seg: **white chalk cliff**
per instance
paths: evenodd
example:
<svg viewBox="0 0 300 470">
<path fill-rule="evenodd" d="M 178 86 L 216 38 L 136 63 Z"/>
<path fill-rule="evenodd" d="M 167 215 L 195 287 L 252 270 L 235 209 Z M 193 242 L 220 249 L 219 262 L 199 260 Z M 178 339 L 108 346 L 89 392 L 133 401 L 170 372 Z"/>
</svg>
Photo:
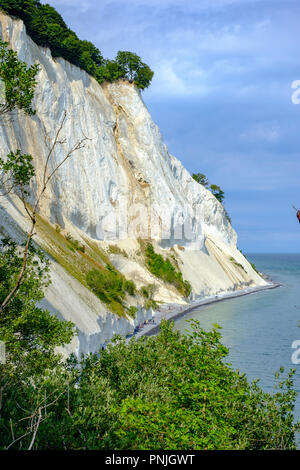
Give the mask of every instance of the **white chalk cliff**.
<svg viewBox="0 0 300 470">
<path fill-rule="evenodd" d="M 141 255 L 139 242 L 128 228 L 128 223 L 133 219 L 134 211 L 141 212 L 145 232 L 150 229 L 155 233 L 146 233 L 147 238 L 153 238 L 156 251 L 173 259 L 192 288 L 191 300 L 246 287 L 264 285 L 265 281 L 258 275 L 236 247 L 237 237 L 226 217 L 223 207 L 209 191 L 194 181 L 188 172 L 176 158 L 171 156 L 136 87 L 124 81 L 101 86 L 85 72 L 62 59 L 52 59 L 49 49 L 38 47 L 27 34 L 23 22 L 0 14 L 0 34 L 18 54 L 20 59 L 30 64 L 39 63 L 40 67 L 34 105 L 37 114 L 30 118 L 19 112 L 10 122 L 4 122 L 0 128 L 1 157 L 18 148 L 33 155 L 38 187 L 42 183 L 42 173 L 48 149 L 66 110 L 67 118 L 62 133 L 65 143 L 56 147 L 51 164 L 53 168 L 60 163 L 69 149 L 84 136 L 88 137 L 85 147 L 78 151 L 60 168 L 42 200 L 40 214 L 45 222 L 40 224 L 35 240 L 52 256 L 51 270 L 52 284 L 47 290 L 44 305 L 52 312 L 75 323 L 79 334 L 71 347 L 77 352 L 95 351 L 116 333 L 129 334 L 140 321 L 151 317 L 152 313 L 140 307 L 135 319 L 118 316 L 108 311 L 108 307 L 104 304 L 66 269 L 53 254 L 58 249 L 47 231 L 56 224 L 82 243 L 101 248 L 110 258 L 111 262 L 129 279 L 133 279 L 138 287 L 155 283 L 155 300 L 169 303 L 187 303 L 185 299 L 171 286 L 154 277 L 147 269 Z M 19 198 L 15 195 L 0 199 L 0 235 L 7 234 L 19 241 L 29 225 Z M 181 212 L 188 213 L 192 232 L 181 236 L 171 231 L 170 237 L 166 236 L 169 220 L 174 221 Z M 119 246 L 123 253 L 109 254 L 108 249 L 111 244 Z M 111 238 L 115 220 L 117 220 L 117 240 Z M 32 187 L 33 194 L 38 188 Z M 154 217 L 150 221 L 151 210 Z"/>
</svg>

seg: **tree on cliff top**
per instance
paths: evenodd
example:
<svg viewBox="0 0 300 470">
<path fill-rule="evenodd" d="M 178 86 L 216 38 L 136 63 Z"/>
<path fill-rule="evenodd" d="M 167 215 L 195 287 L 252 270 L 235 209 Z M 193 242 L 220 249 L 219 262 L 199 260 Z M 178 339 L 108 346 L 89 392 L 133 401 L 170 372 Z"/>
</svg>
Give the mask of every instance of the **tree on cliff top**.
<svg viewBox="0 0 300 470">
<path fill-rule="evenodd" d="M 138 88 L 143 89 L 149 86 L 153 76 L 153 73 L 149 66 L 141 61 L 140 57 L 133 53 L 127 51 L 119 52 L 115 60 L 104 59 L 98 48 L 88 41 L 79 39 L 73 30 L 68 28 L 61 15 L 51 6 L 47 4 L 43 4 L 38 0 L 0 0 L 0 9 L 9 14 L 20 18 L 24 21 L 29 36 L 39 45 L 43 47 L 49 47 L 53 57 L 62 57 L 77 66 L 81 68 L 94 77 L 100 84 L 106 80 L 112 82 L 121 78 L 126 78 L 130 81 L 134 81 Z"/>
<path fill-rule="evenodd" d="M 139 88 L 143 89 L 148 87 L 153 77 L 154 72 L 147 65 L 141 61 L 141 58 L 137 54 L 127 51 L 119 51 L 117 55 L 115 60 L 123 74 L 123 77 L 129 80 L 130 83 L 134 82 Z"/>
</svg>

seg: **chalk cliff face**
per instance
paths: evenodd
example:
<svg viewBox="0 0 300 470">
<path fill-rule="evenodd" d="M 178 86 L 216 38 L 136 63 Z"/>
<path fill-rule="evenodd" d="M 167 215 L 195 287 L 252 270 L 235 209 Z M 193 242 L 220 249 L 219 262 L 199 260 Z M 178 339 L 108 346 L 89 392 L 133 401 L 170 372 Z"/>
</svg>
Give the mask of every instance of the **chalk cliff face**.
<svg viewBox="0 0 300 470">
<path fill-rule="evenodd" d="M 40 69 L 34 104 L 37 114 L 29 118 L 20 113 L 0 127 L 1 156 L 19 148 L 33 156 L 38 185 L 32 188 L 32 199 L 42 182 L 42 174 L 49 147 L 66 111 L 66 120 L 61 134 L 64 142 L 56 147 L 51 160 L 51 169 L 61 163 L 67 152 L 80 140 L 87 137 L 84 147 L 79 150 L 60 168 L 48 189 L 40 207 L 40 216 L 52 226 L 57 224 L 79 241 L 96 245 L 105 251 L 112 243 L 126 252 L 127 257 L 119 253 L 110 256 L 111 261 L 126 277 L 135 281 L 138 287 L 151 283 L 156 285 L 155 300 L 182 303 L 186 302 L 175 289 L 152 276 L 147 269 L 139 252 L 138 238 L 152 238 L 156 250 L 166 256 L 172 256 L 187 281 L 192 285 L 191 300 L 252 285 L 262 285 L 266 282 L 255 272 L 236 247 L 237 237 L 226 217 L 223 207 L 209 191 L 194 181 L 178 160 L 169 154 L 158 128 L 153 122 L 138 90 L 132 84 L 121 82 L 101 86 L 85 72 L 61 59 L 52 59 L 49 49 L 38 47 L 27 35 L 23 22 L 0 14 L 0 34 L 27 64 L 40 63 Z M 142 320 L 151 316 L 152 312 L 140 308 L 135 319 L 119 318 L 108 311 L 106 306 L 55 260 L 51 263 L 52 283 L 47 292 L 44 305 L 52 311 L 76 324 L 79 334 L 72 347 L 79 352 L 93 351 L 116 333 L 128 334 Z M 27 220 L 17 195 L 9 198 L 0 198 L 0 231 L 20 240 L 27 225 Z M 45 230 L 39 229 L 35 240 L 52 255 L 54 247 Z"/>
</svg>

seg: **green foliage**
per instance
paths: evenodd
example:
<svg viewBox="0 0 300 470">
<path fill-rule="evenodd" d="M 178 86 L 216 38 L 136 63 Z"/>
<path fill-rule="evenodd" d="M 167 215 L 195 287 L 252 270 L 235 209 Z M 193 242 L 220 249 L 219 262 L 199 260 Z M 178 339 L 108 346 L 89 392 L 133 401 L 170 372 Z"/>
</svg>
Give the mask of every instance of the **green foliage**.
<svg viewBox="0 0 300 470">
<path fill-rule="evenodd" d="M 257 274 L 260 274 L 256 267 L 254 263 L 250 263 L 248 259 L 247 258 L 247 256 L 241 251 L 243 250 L 239 250 L 241 253 L 248 261 L 253 269 Z"/>
<path fill-rule="evenodd" d="M 132 83 L 133 81 L 139 88 L 143 89 L 148 87 L 153 77 L 153 72 L 146 64 L 142 62 L 140 57 L 138 55 L 128 51 L 119 51 L 116 57 L 115 61 L 118 66 L 122 72 L 122 76 L 127 79 Z"/>
<path fill-rule="evenodd" d="M 198 322 L 192 322 L 188 336 L 175 331 L 172 324 L 164 322 L 158 336 L 132 340 L 128 343 L 119 337 L 99 354 L 85 357 L 78 366 L 74 359 L 55 367 L 55 373 L 47 368 L 26 381 L 21 372 L 14 373 L 12 386 L 4 388 L 0 413 L 0 446 L 5 448 L 12 444 L 12 428 L 16 441 L 10 449 L 28 448 L 32 438 L 32 433 L 27 434 L 29 426 L 27 417 L 31 411 L 47 403 L 47 409 L 41 411 L 42 419 L 37 432 L 33 448 L 43 450 L 63 449 L 70 450 L 112 449 L 117 450 L 240 450 L 295 449 L 295 428 L 293 421 L 293 412 L 296 393 L 293 388 L 293 370 L 284 381 L 277 375 L 278 388 L 275 394 L 264 393 L 255 382 L 250 384 L 245 377 L 226 364 L 227 349 L 221 342 L 217 326 L 210 333 L 201 329 Z"/>
<path fill-rule="evenodd" d="M 71 63 L 83 69 L 98 80 L 99 84 L 106 80 L 111 82 L 122 78 L 134 81 L 137 87 L 141 89 L 148 87 L 153 77 L 153 73 L 149 67 L 135 54 L 130 52 L 119 52 L 115 60 L 104 59 L 100 51 L 91 42 L 84 40 L 80 40 L 74 32 L 69 29 L 59 13 L 51 6 L 47 4 L 43 4 L 37 0 L 0 0 L 0 8 L 9 14 L 19 17 L 24 21 L 28 33 L 35 42 L 41 46 L 50 48 L 53 57 L 62 57 Z"/>
<path fill-rule="evenodd" d="M 239 263 L 234 259 L 236 258 L 231 257 L 229 258 L 230 260 L 233 264 L 241 269 L 246 272 L 244 266 L 240 263 Z"/>
<path fill-rule="evenodd" d="M 22 154 L 20 150 L 15 151 L 17 152 L 10 152 L 7 156 L 5 162 L 0 156 L 0 173 L 2 172 L 3 176 L 2 176 L 0 181 L 1 185 L 9 192 L 13 187 L 15 190 L 19 190 L 22 188 L 26 193 L 26 187 L 35 174 L 34 167 L 32 163 L 32 155 Z"/>
<path fill-rule="evenodd" d="M 135 283 L 131 280 L 125 280 L 123 285 L 124 289 L 129 295 L 134 296 L 136 292 L 136 287 Z"/>
<path fill-rule="evenodd" d="M 152 244 L 148 243 L 145 249 L 145 253 L 147 266 L 150 272 L 159 278 L 175 286 L 178 291 L 183 295 L 187 297 L 191 294 L 191 286 L 187 281 L 183 280 L 182 273 L 179 271 L 177 271 L 169 259 L 165 259 L 160 255 L 155 252 Z"/>
<path fill-rule="evenodd" d="M 134 306 L 130 306 L 128 309 L 128 311 L 129 315 L 133 318 L 135 318 L 135 316 L 138 310 L 138 308 Z"/>
<path fill-rule="evenodd" d="M 218 200 L 222 205 L 224 198 L 224 193 L 218 185 L 213 184 L 209 186 L 212 193 Z"/>
<path fill-rule="evenodd" d="M 135 295 L 136 289 L 134 282 L 126 279 L 110 265 L 106 265 L 106 268 L 102 270 L 96 269 L 89 271 L 86 277 L 87 284 L 94 293 L 104 302 L 109 305 L 112 310 L 115 313 L 121 316 L 125 315 L 125 310 L 123 304 L 126 294 Z"/>
<path fill-rule="evenodd" d="M 254 263 L 250 263 L 251 265 L 251 266 L 256 273 L 259 274 L 259 272 L 256 267 Z"/>
<path fill-rule="evenodd" d="M 110 303 L 113 299 L 114 300 L 120 303 L 125 298 L 125 294 L 123 290 L 123 282 L 122 278 L 118 276 L 115 272 L 108 270 L 102 271 L 95 269 L 88 273 L 86 279 L 89 286 L 93 291 L 100 299 L 106 303 Z"/>
<path fill-rule="evenodd" d="M 3 96 L 0 97 L 0 114 L 4 114 L 11 111 L 16 108 L 25 112 L 26 114 L 31 115 L 35 113 L 32 107 L 32 102 L 36 85 L 36 76 L 39 68 L 38 65 L 27 66 L 27 64 L 19 60 L 18 61 L 17 53 L 8 48 L 8 44 L 4 42 L 0 39 L 0 79 L 5 88 L 3 91 Z"/>
<path fill-rule="evenodd" d="M 195 174 L 193 172 L 192 176 L 195 181 L 210 190 L 212 193 L 221 204 L 223 204 L 225 196 L 224 192 L 223 191 L 219 186 L 214 184 L 210 184 L 207 178 L 204 174 L 200 173 Z M 231 220 L 226 210 L 225 209 L 225 214 L 227 219 L 230 224 Z"/>
<path fill-rule="evenodd" d="M 195 181 L 200 184 L 207 188 L 208 188 L 209 184 L 209 182 L 207 178 L 204 174 L 200 173 L 195 174 L 194 172 L 192 175 L 192 176 Z"/>
<path fill-rule="evenodd" d="M 126 251 L 121 249 L 116 245 L 110 245 L 109 248 L 109 252 L 112 254 L 118 254 L 123 256 L 127 258 L 128 256 L 126 252 L 124 252 Z"/>
<path fill-rule="evenodd" d="M 150 284 L 146 286 L 142 286 L 140 290 L 141 295 L 147 299 L 151 299 L 153 296 L 155 286 L 152 284 Z"/>
<path fill-rule="evenodd" d="M 147 299 L 144 305 L 144 308 L 147 310 L 151 309 L 156 310 L 159 308 L 159 304 L 155 300 L 151 298 L 152 299 Z"/>
<path fill-rule="evenodd" d="M 142 286 L 140 290 L 140 294 L 146 299 L 145 302 L 144 307 L 147 311 L 148 310 L 151 308 L 155 310 L 157 310 L 159 306 L 157 302 L 155 301 L 153 297 L 154 297 L 155 285 L 153 284 L 149 284 L 146 286 Z"/>
<path fill-rule="evenodd" d="M 70 245 L 73 250 L 83 252 L 81 253 L 85 253 L 85 249 L 86 251 L 85 245 L 81 244 L 80 243 L 80 242 L 72 237 L 71 234 L 67 233 L 66 238 Z M 59 233 L 62 231 L 57 228 L 59 226 L 56 226 L 56 232 Z"/>
<path fill-rule="evenodd" d="M 49 263 L 44 254 L 31 245 L 30 247 L 24 279 L 16 295 L 10 304 L 0 315 L 0 341 L 5 341 L 8 358 L 12 357 L 14 361 L 22 360 L 24 353 L 36 359 L 53 354 L 53 347 L 69 342 L 73 334 L 73 329 L 70 322 L 62 322 L 48 312 L 37 307 L 36 303 L 42 300 L 44 296 L 43 291 L 49 283 L 48 273 L 49 269 Z M 0 305 L 15 285 L 23 263 L 23 253 L 11 239 L 2 239 L 0 247 Z"/>
</svg>

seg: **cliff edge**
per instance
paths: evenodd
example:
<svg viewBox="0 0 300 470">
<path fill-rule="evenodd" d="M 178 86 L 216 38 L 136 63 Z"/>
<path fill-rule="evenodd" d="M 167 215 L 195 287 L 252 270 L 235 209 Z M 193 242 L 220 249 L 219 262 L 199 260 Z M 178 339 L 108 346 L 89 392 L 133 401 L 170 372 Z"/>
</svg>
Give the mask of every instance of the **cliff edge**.
<svg viewBox="0 0 300 470">
<path fill-rule="evenodd" d="M 19 148 L 33 156 L 37 179 L 36 186 L 31 188 L 32 198 L 42 183 L 43 169 L 50 145 L 66 112 L 66 119 L 63 131 L 63 143 L 55 148 L 52 163 L 54 168 L 63 160 L 67 150 L 78 140 L 87 137 L 85 145 L 59 169 L 40 206 L 40 214 L 35 241 L 46 250 L 51 258 L 51 285 L 47 290 L 44 306 L 54 313 L 75 323 L 78 333 L 71 348 L 78 353 L 95 351 L 115 334 L 130 334 L 141 321 L 151 318 L 153 309 L 143 306 L 140 298 L 127 298 L 128 303 L 137 307 L 136 317 L 116 315 L 88 289 L 78 273 L 80 266 L 96 265 L 109 261 L 128 279 L 133 280 L 138 288 L 147 285 L 153 286 L 155 302 L 186 304 L 190 300 L 252 286 L 262 286 L 266 284 L 237 248 L 237 236 L 227 218 L 223 207 L 211 193 L 196 182 L 178 160 L 169 153 L 158 128 L 153 122 L 137 88 L 125 81 L 100 85 L 85 72 L 62 59 L 53 59 L 49 49 L 38 47 L 27 34 L 23 22 L 0 13 L 0 34 L 18 54 L 20 59 L 30 64 L 39 63 L 40 67 L 34 103 L 36 115 L 29 117 L 16 113 L 0 127 L 0 139 L 2 156 Z M 140 240 L 151 240 L 156 252 L 169 258 L 192 288 L 190 298 L 186 299 L 172 286 L 153 275 L 146 267 Z M 22 205 L 17 195 L 0 199 L 0 233 L 21 241 L 28 224 Z M 88 248 L 84 254 L 76 251 L 66 254 L 62 235 L 71 237 Z"/>
</svg>

